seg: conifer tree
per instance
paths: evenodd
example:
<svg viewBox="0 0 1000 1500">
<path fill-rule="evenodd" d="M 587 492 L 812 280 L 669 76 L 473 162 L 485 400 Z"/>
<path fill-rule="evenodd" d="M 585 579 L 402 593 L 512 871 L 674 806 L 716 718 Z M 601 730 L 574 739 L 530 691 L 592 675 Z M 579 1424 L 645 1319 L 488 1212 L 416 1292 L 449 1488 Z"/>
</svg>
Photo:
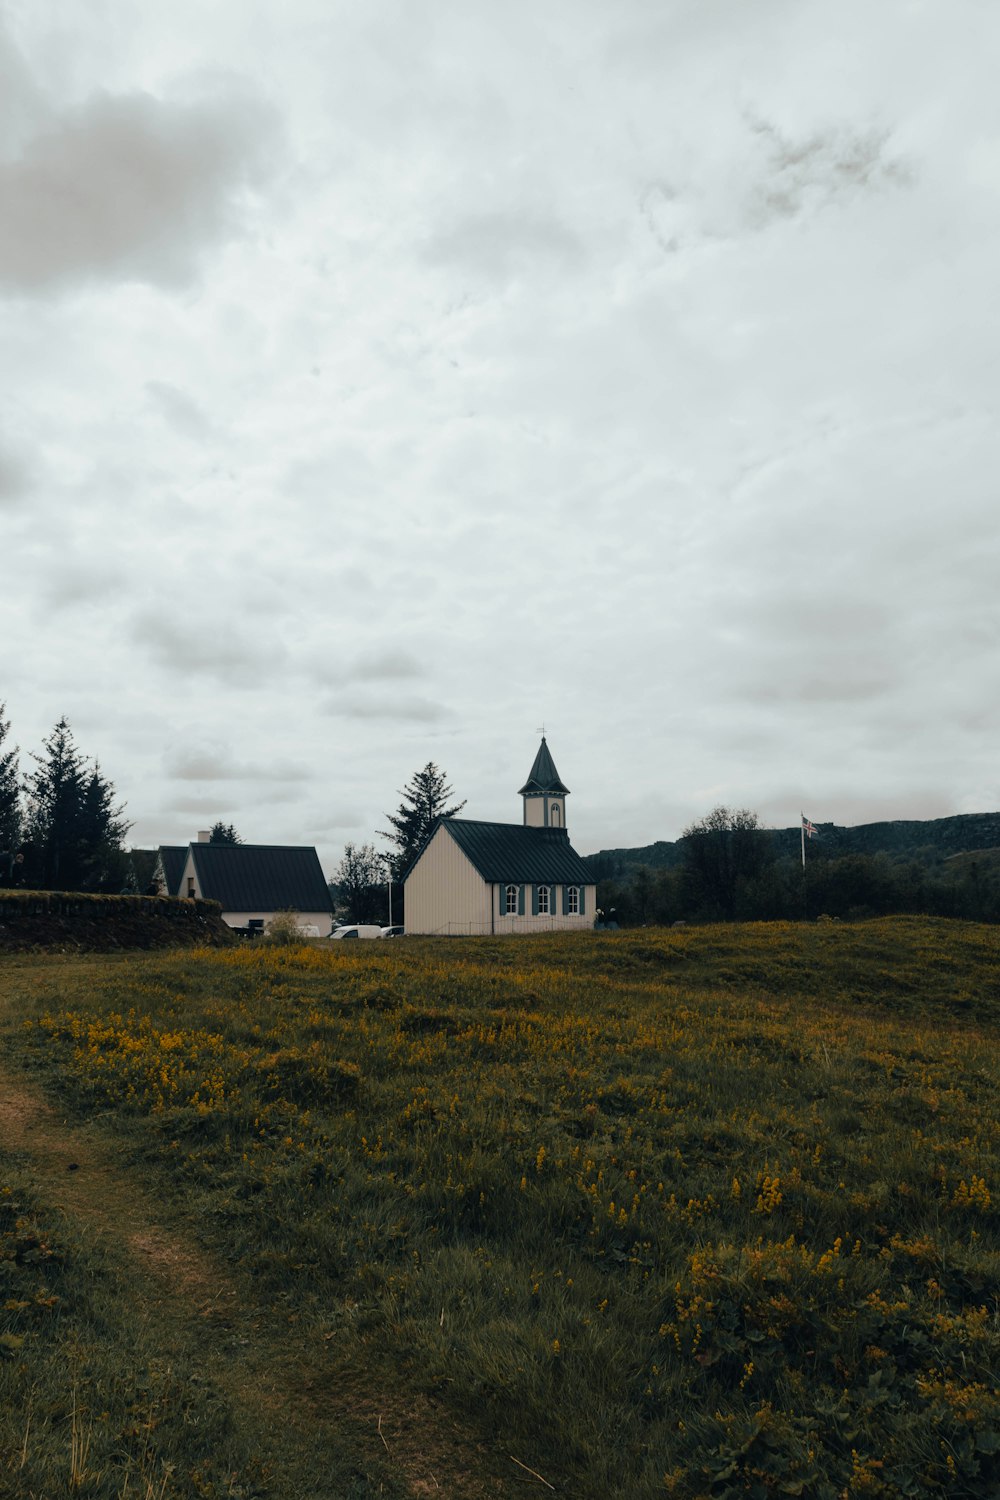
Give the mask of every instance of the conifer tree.
<svg viewBox="0 0 1000 1500">
<path fill-rule="evenodd" d="M 12 856 L 19 846 L 21 838 L 21 809 L 17 745 L 4 749 L 10 730 L 10 722 L 4 718 L 6 704 L 0 704 L 0 855 L 5 854 Z M 0 879 L 5 872 L 0 867 Z"/>
<path fill-rule="evenodd" d="M 114 788 L 101 771 L 99 763 L 95 763 L 86 776 L 80 808 L 78 847 L 81 886 L 88 890 L 120 890 L 128 884 L 128 863 L 122 841 L 131 825 L 122 816 L 122 806 L 116 806 Z"/>
<path fill-rule="evenodd" d="M 466 806 L 465 800 L 449 808 L 445 806 L 453 788 L 446 784 L 446 776 L 432 761 L 417 772 L 401 793 L 405 800 L 394 814 L 386 814 L 393 831 L 385 830 L 380 835 L 396 846 L 390 857 L 394 879 L 402 879 L 435 821 L 439 818 L 452 818 Z"/>
<path fill-rule="evenodd" d="M 232 824 L 224 824 L 220 819 L 212 826 L 209 839 L 209 844 L 239 845 L 244 842 Z"/>
<path fill-rule="evenodd" d="M 32 754 L 37 767 L 26 779 L 27 805 L 26 831 L 32 858 L 32 880 L 43 889 L 117 889 L 124 877 L 122 840 L 130 825 L 122 817 L 122 808 L 114 803 L 114 789 L 96 763 L 90 768 L 76 745 L 68 722 L 63 716 L 44 743 L 42 754 Z"/>
</svg>

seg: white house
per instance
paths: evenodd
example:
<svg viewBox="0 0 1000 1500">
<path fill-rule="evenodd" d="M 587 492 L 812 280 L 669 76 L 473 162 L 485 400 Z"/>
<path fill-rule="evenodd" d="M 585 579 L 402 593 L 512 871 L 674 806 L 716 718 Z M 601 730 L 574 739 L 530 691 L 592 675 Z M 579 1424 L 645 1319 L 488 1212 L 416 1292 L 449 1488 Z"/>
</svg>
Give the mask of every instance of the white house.
<svg viewBox="0 0 1000 1500">
<path fill-rule="evenodd" d="M 276 846 L 211 844 L 208 834 L 199 834 L 199 841 L 184 847 L 166 846 L 160 847 L 158 873 L 169 895 L 185 898 L 213 899 L 221 903 L 223 920 L 231 927 L 262 930 L 278 911 L 295 911 L 301 928 L 315 927 L 317 935 L 327 937 L 332 925 L 331 899 L 316 850 L 310 846 Z"/>
<path fill-rule="evenodd" d="M 438 819 L 405 877 L 405 923 L 407 934 L 492 934 L 591 929 L 596 915 L 596 886 L 593 875 L 570 844 L 566 824 L 565 802 L 569 792 L 558 776 L 544 736 L 527 781 L 522 789 L 523 823 L 501 824 L 454 818 Z"/>
</svg>

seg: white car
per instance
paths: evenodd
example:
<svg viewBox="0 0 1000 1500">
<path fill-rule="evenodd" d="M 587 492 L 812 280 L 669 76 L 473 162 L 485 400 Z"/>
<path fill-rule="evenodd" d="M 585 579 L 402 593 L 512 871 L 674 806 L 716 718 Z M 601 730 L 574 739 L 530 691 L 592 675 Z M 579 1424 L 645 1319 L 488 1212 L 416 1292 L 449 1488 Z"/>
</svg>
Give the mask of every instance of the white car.
<svg viewBox="0 0 1000 1500">
<path fill-rule="evenodd" d="M 379 925 L 363 924 L 340 925 L 333 929 L 329 935 L 330 940 L 363 939 L 375 939 L 382 936 L 382 929 Z"/>
<path fill-rule="evenodd" d="M 379 935 L 382 938 L 389 938 L 400 937 L 404 935 L 404 925 L 392 925 L 381 927 Z"/>
</svg>

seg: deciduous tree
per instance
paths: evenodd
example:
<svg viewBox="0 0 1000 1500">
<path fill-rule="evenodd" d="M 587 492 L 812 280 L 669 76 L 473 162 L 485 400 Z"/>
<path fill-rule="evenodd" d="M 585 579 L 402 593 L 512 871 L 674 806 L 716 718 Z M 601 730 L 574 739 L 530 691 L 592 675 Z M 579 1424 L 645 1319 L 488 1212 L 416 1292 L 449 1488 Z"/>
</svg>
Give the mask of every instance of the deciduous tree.
<svg viewBox="0 0 1000 1500">
<path fill-rule="evenodd" d="M 349 922 L 382 922 L 386 920 L 387 894 L 383 881 L 385 869 L 385 858 L 369 844 L 358 845 L 347 843 L 335 876 L 338 898 Z"/>
<path fill-rule="evenodd" d="M 742 889 L 759 878 L 772 856 L 769 835 L 761 826 L 757 814 L 747 809 L 732 810 L 720 805 L 705 817 L 691 824 L 682 835 L 684 877 L 689 899 L 701 914 L 730 920 L 737 914 L 737 904 Z"/>
</svg>

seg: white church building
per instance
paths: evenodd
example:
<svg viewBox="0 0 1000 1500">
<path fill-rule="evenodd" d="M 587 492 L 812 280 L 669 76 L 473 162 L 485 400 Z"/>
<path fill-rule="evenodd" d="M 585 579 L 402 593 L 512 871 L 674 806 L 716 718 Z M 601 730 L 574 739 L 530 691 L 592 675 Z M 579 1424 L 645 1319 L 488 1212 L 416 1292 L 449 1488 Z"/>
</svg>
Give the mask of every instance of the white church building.
<svg viewBox="0 0 1000 1500">
<path fill-rule="evenodd" d="M 491 823 L 451 817 L 437 820 L 404 879 L 406 934 L 474 935 L 527 933 L 556 930 L 587 930 L 593 927 L 596 911 L 596 885 L 592 873 L 570 844 L 566 824 L 567 787 L 560 780 L 544 736 L 521 794 L 524 803 L 522 824 Z"/>
</svg>

